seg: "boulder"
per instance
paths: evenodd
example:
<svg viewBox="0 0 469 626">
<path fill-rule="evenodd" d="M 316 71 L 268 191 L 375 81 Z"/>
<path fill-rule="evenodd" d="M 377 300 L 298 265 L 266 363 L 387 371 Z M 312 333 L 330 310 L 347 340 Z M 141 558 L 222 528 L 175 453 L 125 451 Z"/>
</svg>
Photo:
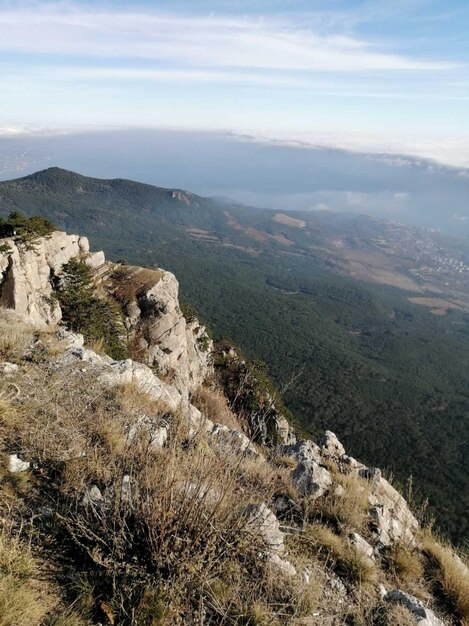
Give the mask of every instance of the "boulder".
<svg viewBox="0 0 469 626">
<path fill-rule="evenodd" d="M 274 513 L 268 508 L 265 503 L 248 505 L 244 513 L 246 520 L 245 530 L 251 534 L 261 536 L 268 553 L 278 554 L 284 552 L 284 534 L 280 529 L 279 523 Z"/>
<path fill-rule="evenodd" d="M 320 448 L 316 444 L 309 440 L 301 440 L 292 444 L 286 445 L 282 445 L 280 448 L 280 453 L 290 457 L 299 463 L 301 462 L 306 463 L 314 462 L 317 463 L 321 463 L 322 461 Z"/>
<path fill-rule="evenodd" d="M 375 561 L 374 550 L 372 546 L 359 534 L 355 532 L 349 534 L 348 540 L 350 544 L 356 551 L 362 555 L 372 563 Z"/>
<path fill-rule="evenodd" d="M 215 424 L 210 434 L 212 440 L 216 442 L 221 447 L 227 451 L 238 454 L 241 453 L 248 456 L 257 457 L 261 456 L 257 451 L 247 436 L 240 431 L 220 424 Z"/>
<path fill-rule="evenodd" d="M 388 546 L 395 542 L 403 542 L 410 546 L 416 545 L 415 534 L 419 527 L 418 522 L 410 510 L 405 499 L 390 484 L 390 483 L 380 476 L 378 480 L 372 480 L 372 493 L 369 499 L 370 505 L 370 516 L 373 526 L 376 539 L 381 546 Z"/>
<path fill-rule="evenodd" d="M 137 436 L 144 432 L 148 439 L 148 445 L 150 450 L 155 450 L 165 447 L 168 437 L 168 425 L 160 422 L 162 420 L 153 418 L 147 415 L 141 415 L 129 428 L 127 432 L 127 443 L 130 444 L 134 441 Z"/>
<path fill-rule="evenodd" d="M 294 577 L 297 573 L 295 567 L 287 560 L 282 558 L 277 554 L 270 554 L 268 557 L 268 561 L 272 567 L 278 571 L 283 575 L 287 577 Z"/>
<path fill-rule="evenodd" d="M 399 589 L 396 589 L 389 592 L 384 595 L 384 601 L 403 605 L 411 612 L 420 626 L 445 626 L 444 622 L 437 617 L 431 609 L 425 607 L 422 602 L 413 596 Z"/>
<path fill-rule="evenodd" d="M 329 471 L 314 461 L 308 462 L 300 462 L 292 473 L 292 481 L 300 494 L 309 496 L 315 499 L 324 495 L 332 483 L 332 478 Z"/>
<path fill-rule="evenodd" d="M 90 488 L 86 490 L 82 500 L 82 504 L 86 507 L 92 506 L 93 507 L 98 507 L 104 504 L 104 498 L 101 491 L 97 486 L 93 484 Z"/>
<path fill-rule="evenodd" d="M 30 462 L 24 461 L 19 458 L 17 454 L 10 454 L 8 457 L 8 471 L 11 473 L 17 473 L 25 471 L 30 469 Z"/>
<path fill-rule="evenodd" d="M 0 375 L 6 377 L 10 376 L 14 374 L 19 371 L 19 366 L 15 364 L 8 362 L 4 362 L 0 363 Z"/>
<path fill-rule="evenodd" d="M 320 443 L 321 449 L 323 456 L 338 459 L 345 455 L 345 449 L 337 437 L 333 432 L 327 430 L 322 437 Z"/>
<path fill-rule="evenodd" d="M 215 426 L 215 424 L 209 419 L 203 416 L 199 409 L 191 404 L 187 408 L 186 414 L 188 426 L 188 436 L 191 438 L 200 433 L 211 434 Z"/>
<path fill-rule="evenodd" d="M 103 251 L 97 251 L 99 252 L 90 253 L 86 255 L 83 259 L 85 264 L 92 268 L 92 269 L 96 269 L 102 266 L 105 262 L 105 256 Z"/>
</svg>

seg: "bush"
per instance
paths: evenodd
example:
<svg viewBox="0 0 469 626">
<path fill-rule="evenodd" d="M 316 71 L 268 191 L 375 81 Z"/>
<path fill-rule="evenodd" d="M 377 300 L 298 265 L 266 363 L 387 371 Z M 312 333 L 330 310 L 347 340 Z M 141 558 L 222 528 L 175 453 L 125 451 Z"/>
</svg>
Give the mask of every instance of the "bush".
<svg viewBox="0 0 469 626">
<path fill-rule="evenodd" d="M 94 289 L 92 281 L 92 270 L 84 263 L 76 259 L 72 259 L 63 266 L 63 274 L 54 280 L 55 295 L 61 307 L 63 320 L 72 331 L 83 334 L 88 344 L 95 344 L 101 342 L 106 353 L 113 358 L 118 359 L 126 358 L 127 350 L 124 339 L 125 333 L 121 310 L 117 304 L 97 297 L 94 293 Z"/>
</svg>

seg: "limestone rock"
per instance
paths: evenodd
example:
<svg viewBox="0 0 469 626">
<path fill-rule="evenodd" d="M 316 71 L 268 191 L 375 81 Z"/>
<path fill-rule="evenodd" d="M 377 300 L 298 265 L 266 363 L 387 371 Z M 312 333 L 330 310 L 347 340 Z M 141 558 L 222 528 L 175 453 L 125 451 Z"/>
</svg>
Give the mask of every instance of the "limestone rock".
<svg viewBox="0 0 469 626">
<path fill-rule="evenodd" d="M 82 504 L 87 507 L 89 506 L 98 507 L 104 504 L 104 498 L 100 489 L 96 485 L 92 485 L 90 488 L 85 491 L 85 494 L 82 500 Z"/>
<path fill-rule="evenodd" d="M 99 252 L 90 253 L 86 255 L 83 259 L 84 263 L 93 269 L 96 269 L 104 265 L 105 261 L 105 256 L 103 251 L 97 251 Z"/>
<path fill-rule="evenodd" d="M 131 480 L 130 475 L 126 474 L 123 477 L 121 485 L 121 499 L 123 503 L 130 504 L 131 502 L 131 497 L 132 493 Z"/>
<path fill-rule="evenodd" d="M 104 386 L 113 387 L 119 385 L 133 383 L 152 398 L 161 401 L 166 404 L 169 409 L 175 411 L 181 403 L 181 396 L 176 388 L 163 382 L 155 376 L 150 368 L 143 364 L 128 360 L 113 362 L 106 364 L 99 376 L 99 380 Z"/>
<path fill-rule="evenodd" d="M 349 543 L 357 552 L 361 554 L 373 564 L 375 560 L 373 547 L 359 534 L 355 532 L 351 532 L 349 536 Z"/>
<path fill-rule="evenodd" d="M 73 333 L 69 331 L 64 328 L 60 328 L 56 333 L 56 337 L 61 343 L 65 351 L 71 351 L 76 350 L 84 346 L 84 339 L 83 335 L 77 333 Z"/>
<path fill-rule="evenodd" d="M 411 546 L 415 544 L 415 534 L 419 527 L 418 522 L 410 510 L 404 498 L 384 478 L 380 477 L 379 480 L 372 484 L 372 494 L 369 499 L 371 507 L 370 510 L 370 515 L 378 542 L 383 546 L 387 546 L 395 542 L 403 542 Z"/>
<path fill-rule="evenodd" d="M 8 362 L 4 362 L 0 363 L 0 375 L 7 377 L 12 375 L 16 373 L 19 369 L 19 366 L 15 364 Z"/>
<path fill-rule="evenodd" d="M 325 456 L 329 456 L 337 459 L 345 455 L 345 449 L 334 433 L 330 431 L 325 431 L 320 443 L 321 445 L 322 454 Z"/>
<path fill-rule="evenodd" d="M 147 415 L 142 415 L 129 427 L 127 434 L 127 443 L 130 444 L 134 441 L 137 436 L 144 432 L 148 439 L 148 446 L 150 450 L 155 450 L 165 447 L 168 437 L 168 425 L 163 423 L 159 420 L 152 418 Z"/>
<path fill-rule="evenodd" d="M 214 430 L 215 424 L 209 419 L 202 415 L 199 409 L 192 405 L 187 406 L 187 412 L 186 414 L 188 426 L 188 434 L 190 439 L 199 433 L 204 433 L 209 434 Z"/>
<path fill-rule="evenodd" d="M 243 453 L 249 456 L 257 457 L 260 456 L 252 444 L 248 437 L 238 430 L 233 429 L 221 424 L 215 424 L 210 434 L 212 439 L 216 441 L 222 448 L 233 453 Z"/>
<path fill-rule="evenodd" d="M 399 589 L 395 589 L 395 590 L 388 592 L 384 597 L 385 602 L 401 604 L 407 608 L 414 616 L 419 626 L 445 626 L 444 622 L 437 617 L 432 610 L 425 607 L 422 602 L 413 596 Z"/>
<path fill-rule="evenodd" d="M 280 452 L 283 454 L 292 458 L 298 462 L 309 463 L 313 462 L 318 463 L 322 461 L 320 448 L 316 444 L 309 440 L 301 440 L 289 445 L 284 445 L 280 447 Z"/>
<path fill-rule="evenodd" d="M 30 462 L 24 461 L 19 458 L 17 454 L 10 454 L 8 457 L 8 471 L 11 473 L 17 473 L 25 471 L 30 468 Z"/>
<path fill-rule="evenodd" d="M 207 336 L 205 329 L 195 318 L 187 322 L 180 309 L 178 299 L 179 284 L 174 275 L 162 270 L 107 263 L 96 273 L 96 284 L 108 297 L 112 297 L 122 308 L 125 318 L 125 322 L 131 344 L 136 351 L 141 352 L 146 363 L 158 370 L 159 375 L 169 380 L 186 397 L 203 382 L 211 369 L 210 364 L 211 341 Z"/>
<path fill-rule="evenodd" d="M 287 577 L 294 577 L 297 573 L 295 567 L 287 560 L 282 558 L 277 554 L 271 554 L 268 558 L 269 563 L 278 571 L 282 574 Z"/>
<path fill-rule="evenodd" d="M 282 553 L 284 550 L 284 534 L 280 529 L 279 523 L 274 513 L 263 503 L 248 506 L 244 513 L 247 520 L 245 528 L 247 532 L 261 536 L 269 553 Z"/>
<path fill-rule="evenodd" d="M 300 462 L 292 473 L 292 482 L 301 494 L 316 498 L 320 497 L 326 493 L 332 483 L 332 479 L 328 470 L 314 461 L 308 462 Z"/>
<path fill-rule="evenodd" d="M 5 253 L 0 253 L 0 271 L 4 276 L 0 296 L 0 307 L 14 310 L 23 320 L 39 327 L 44 327 L 58 322 L 61 318 L 60 306 L 52 298 L 51 276 L 60 274 L 63 265 L 73 258 L 89 252 L 88 241 L 76 235 L 68 235 L 63 232 L 55 231 L 51 235 L 38 239 L 34 246 L 28 249 L 20 244 L 16 244 L 14 239 L 1 240 L 8 246 L 9 251 Z"/>
</svg>

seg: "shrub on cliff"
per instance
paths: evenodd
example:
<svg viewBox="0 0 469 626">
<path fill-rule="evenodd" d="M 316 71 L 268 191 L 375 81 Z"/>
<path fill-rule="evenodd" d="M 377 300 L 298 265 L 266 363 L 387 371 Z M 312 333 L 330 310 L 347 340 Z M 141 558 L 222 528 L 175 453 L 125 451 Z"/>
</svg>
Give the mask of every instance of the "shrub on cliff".
<svg viewBox="0 0 469 626">
<path fill-rule="evenodd" d="M 51 221 L 46 218 L 39 216 L 28 217 L 16 211 L 10 213 L 7 218 L 0 218 L 0 239 L 10 237 L 14 237 L 16 241 L 29 247 L 34 245 L 35 241 L 40 237 L 46 237 L 56 230 L 56 226 Z"/>
</svg>

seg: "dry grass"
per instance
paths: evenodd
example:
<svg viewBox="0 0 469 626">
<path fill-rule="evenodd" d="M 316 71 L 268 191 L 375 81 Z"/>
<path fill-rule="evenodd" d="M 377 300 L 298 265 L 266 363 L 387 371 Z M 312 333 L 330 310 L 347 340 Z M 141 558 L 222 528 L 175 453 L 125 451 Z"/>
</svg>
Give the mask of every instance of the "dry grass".
<svg viewBox="0 0 469 626">
<path fill-rule="evenodd" d="M 352 474 L 343 474 L 336 472 L 334 474 L 334 481 L 343 488 L 340 493 L 336 493 L 334 489 L 321 501 L 319 510 L 315 513 L 320 517 L 331 520 L 335 523 L 343 530 L 355 530 L 359 532 L 363 530 L 367 522 L 367 515 L 369 508 L 369 503 L 370 487 L 368 482 Z"/>
<path fill-rule="evenodd" d="M 250 503 L 270 500 L 277 489 L 286 487 L 289 470 L 238 454 L 229 454 L 210 445 L 201 434 L 188 443 L 185 416 L 172 413 L 131 385 L 105 390 L 99 386 L 93 367 L 69 366 L 58 369 L 45 363 L 29 363 L 21 368 L 20 397 L 6 405 L 2 422 L 3 447 L 20 446 L 22 456 L 36 464 L 30 487 L 20 494 L 15 492 L 8 501 L 8 508 L 20 515 L 22 505 L 35 510 L 45 502 L 55 511 L 44 530 L 61 560 L 54 564 L 65 578 L 68 600 L 81 609 L 72 619 L 112 620 L 120 624 L 149 623 L 148 611 L 155 611 L 155 601 L 162 610 L 160 624 L 176 625 L 196 622 L 198 607 L 202 606 L 215 624 L 231 623 L 225 615 L 245 616 L 257 611 L 260 604 L 267 604 L 266 614 L 272 624 L 281 615 L 295 615 L 306 605 L 306 591 L 284 581 L 282 574 L 274 575 L 262 554 L 267 550 L 262 537 L 242 513 Z M 164 448 L 151 448 L 146 428 L 135 428 L 133 437 L 129 438 L 129 428 L 138 425 L 142 413 L 155 424 L 164 419 L 169 426 L 169 440 Z M 218 607 L 203 590 L 215 579 L 231 581 L 233 594 L 228 606 Z M 84 497 L 93 485 L 99 488 L 105 503 L 85 504 Z M 226 572 L 238 571 L 237 586 Z M 76 570 L 73 579 L 67 580 L 69 565 Z M 30 471 L 17 475 L 28 479 Z M 279 623 L 289 623 L 283 616 Z"/>
<path fill-rule="evenodd" d="M 0 361 L 18 362 L 24 355 L 34 339 L 34 332 L 31 326 L 19 321 L 13 313 L 7 310 L 0 310 Z"/>
<path fill-rule="evenodd" d="M 401 605 L 392 605 L 388 604 L 384 609 L 384 624 L 387 626 L 415 626 L 416 623 L 415 618 L 411 612 L 408 609 Z"/>
<path fill-rule="evenodd" d="M 202 385 L 194 392 L 191 398 L 191 403 L 198 408 L 205 417 L 213 421 L 227 426 L 231 428 L 235 428 L 239 429 L 239 423 L 235 416 L 228 406 L 228 401 L 220 389 L 213 387 Z"/>
<path fill-rule="evenodd" d="M 367 557 L 350 545 L 346 538 L 338 535 L 325 525 L 315 523 L 306 527 L 303 533 L 292 538 L 293 544 L 291 549 L 301 554 L 304 550 L 313 558 L 320 558 L 326 566 L 333 570 L 343 577 L 364 587 L 377 583 L 377 568 Z"/>
<path fill-rule="evenodd" d="M 34 578 L 36 571 L 36 565 L 28 547 L 20 543 L 18 539 L 13 538 L 4 528 L 0 535 L 0 626 L 38 626 L 51 607 L 51 598 L 35 585 Z"/>
<path fill-rule="evenodd" d="M 418 550 L 410 548 L 402 544 L 396 544 L 388 550 L 385 559 L 387 568 L 395 583 L 399 586 L 418 588 L 418 584 L 421 580 L 424 572 L 423 567 L 422 558 Z"/>
<path fill-rule="evenodd" d="M 423 535 L 421 548 L 426 559 L 426 569 L 431 581 L 434 592 L 441 600 L 447 609 L 456 614 L 461 621 L 462 626 L 469 626 L 469 571 L 466 564 L 455 553 L 453 549 L 437 540 L 431 533 L 427 532 Z"/>
</svg>

